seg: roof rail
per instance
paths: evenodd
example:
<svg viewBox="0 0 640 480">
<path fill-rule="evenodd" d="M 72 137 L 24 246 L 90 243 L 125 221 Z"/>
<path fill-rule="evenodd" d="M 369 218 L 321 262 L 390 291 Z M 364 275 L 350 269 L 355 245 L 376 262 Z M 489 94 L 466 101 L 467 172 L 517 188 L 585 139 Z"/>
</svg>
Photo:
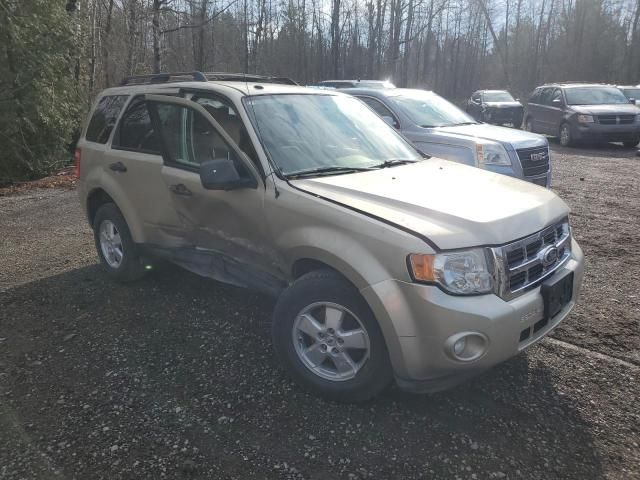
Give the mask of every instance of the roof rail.
<svg viewBox="0 0 640 480">
<path fill-rule="evenodd" d="M 147 84 L 164 83 L 182 81 L 202 81 L 206 83 L 207 79 L 203 73 L 198 71 L 194 71 L 192 72 L 186 72 L 164 73 L 131 76 L 123 79 L 120 85 L 122 86 L 129 85 L 140 85 Z"/>
<path fill-rule="evenodd" d="M 255 74 L 239 73 L 217 72 L 206 72 L 204 74 L 207 79 L 213 81 L 235 81 L 252 82 L 273 83 L 289 85 L 298 85 L 298 83 L 288 77 L 268 76 Z"/>
<path fill-rule="evenodd" d="M 241 73 L 211 72 L 203 73 L 199 71 L 181 72 L 138 75 L 127 77 L 122 80 L 120 86 L 133 85 L 139 85 L 176 82 L 191 81 L 205 82 L 208 81 L 234 81 L 251 82 L 274 83 L 289 85 L 298 85 L 298 83 L 287 77 L 276 77 Z"/>
</svg>

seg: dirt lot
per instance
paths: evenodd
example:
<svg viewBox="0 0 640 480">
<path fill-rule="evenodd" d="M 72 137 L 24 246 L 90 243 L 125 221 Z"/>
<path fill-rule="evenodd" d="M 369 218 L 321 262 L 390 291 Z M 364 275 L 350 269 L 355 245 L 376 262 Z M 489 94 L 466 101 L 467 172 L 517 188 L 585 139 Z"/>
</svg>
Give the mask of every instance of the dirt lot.
<svg viewBox="0 0 640 480">
<path fill-rule="evenodd" d="M 29 189 L 0 199 L 0 479 L 198 478 L 203 479 L 260 478 L 354 479 L 367 478 L 554 479 L 640 479 L 640 158 L 621 148 L 567 151 L 554 146 L 555 190 L 572 206 L 574 232 L 586 252 L 588 263 L 581 304 L 552 338 L 474 380 L 452 390 L 428 396 L 411 396 L 393 388 L 372 402 L 360 406 L 331 404 L 307 394 L 289 381 L 275 363 L 263 325 L 273 305 L 269 299 L 166 266 L 133 286 L 114 285 L 97 268 L 91 233 L 83 219 L 74 192 L 66 189 Z"/>
</svg>

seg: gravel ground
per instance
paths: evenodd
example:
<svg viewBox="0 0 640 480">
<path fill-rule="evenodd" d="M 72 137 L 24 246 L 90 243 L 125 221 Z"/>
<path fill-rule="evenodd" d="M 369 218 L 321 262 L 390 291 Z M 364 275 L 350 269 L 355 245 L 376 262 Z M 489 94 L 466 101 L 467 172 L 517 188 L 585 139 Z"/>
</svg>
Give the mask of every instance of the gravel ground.
<svg viewBox="0 0 640 480">
<path fill-rule="evenodd" d="M 624 149 L 564 150 L 554 146 L 555 190 L 572 205 L 574 231 L 589 258 L 583 296 L 575 311 L 551 338 L 478 378 L 449 391 L 427 396 L 414 396 L 392 388 L 367 405 L 333 405 L 305 393 L 287 379 L 273 357 L 263 325 L 273 305 L 269 298 L 201 278 L 173 267 L 165 267 L 132 286 L 111 283 L 98 268 L 90 234 L 72 190 L 34 190 L 0 199 L 0 478 L 5 479 L 161 479 L 293 478 L 322 479 L 404 478 L 517 479 L 640 479 L 640 418 L 638 378 L 640 374 L 640 235 L 640 159 Z"/>
</svg>

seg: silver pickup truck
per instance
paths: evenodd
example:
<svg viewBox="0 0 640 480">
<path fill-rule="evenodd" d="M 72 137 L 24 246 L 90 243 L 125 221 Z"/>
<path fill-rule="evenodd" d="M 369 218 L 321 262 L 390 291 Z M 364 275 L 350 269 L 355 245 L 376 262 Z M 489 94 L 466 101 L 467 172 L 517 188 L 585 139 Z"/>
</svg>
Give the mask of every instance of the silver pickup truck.
<svg viewBox="0 0 640 480">
<path fill-rule="evenodd" d="M 543 136 L 519 130 L 480 123 L 454 105 L 431 91 L 399 88 L 389 89 L 349 89 L 345 91 L 366 103 L 388 123 L 398 130 L 422 152 L 434 156 L 526 180 L 541 186 L 549 187 L 551 183 L 551 166 L 548 142 Z"/>
</svg>

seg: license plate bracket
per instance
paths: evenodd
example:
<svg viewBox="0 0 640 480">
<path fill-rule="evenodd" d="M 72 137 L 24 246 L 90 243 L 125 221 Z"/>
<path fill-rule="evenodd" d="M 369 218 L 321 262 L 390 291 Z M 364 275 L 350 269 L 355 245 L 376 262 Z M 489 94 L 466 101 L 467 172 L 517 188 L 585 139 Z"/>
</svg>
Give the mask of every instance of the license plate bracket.
<svg viewBox="0 0 640 480">
<path fill-rule="evenodd" d="M 549 321 L 558 314 L 562 309 L 566 305 L 572 300 L 573 294 L 573 288 L 574 272 L 570 270 L 565 269 L 560 272 L 558 272 L 550 279 L 542 283 L 541 290 L 544 303 L 544 318 Z"/>
</svg>

